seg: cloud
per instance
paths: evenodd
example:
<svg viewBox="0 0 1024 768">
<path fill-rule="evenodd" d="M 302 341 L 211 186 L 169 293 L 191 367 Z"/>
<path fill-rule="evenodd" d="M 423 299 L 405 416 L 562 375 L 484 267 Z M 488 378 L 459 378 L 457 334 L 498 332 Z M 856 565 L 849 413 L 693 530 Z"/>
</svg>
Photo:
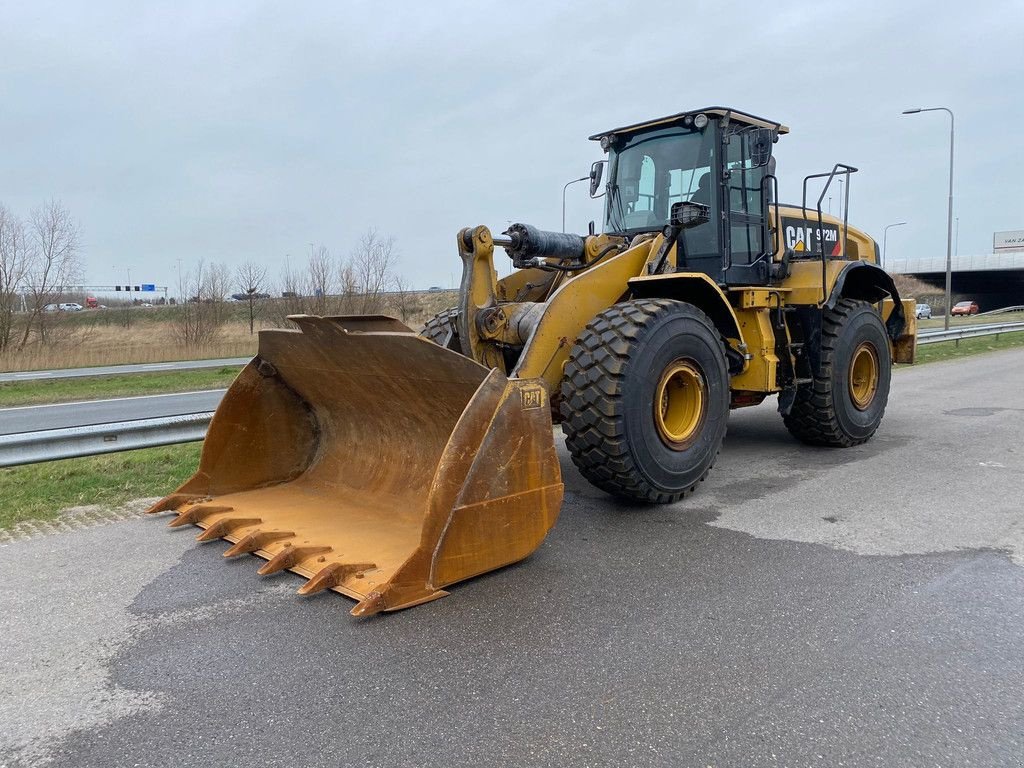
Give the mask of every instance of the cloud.
<svg viewBox="0 0 1024 768">
<path fill-rule="evenodd" d="M 51 197 L 61 198 L 81 221 L 91 282 L 114 282 L 126 267 L 152 282 L 174 284 L 176 260 L 263 261 L 274 271 L 318 241 L 343 254 L 369 226 L 397 237 L 404 272 L 414 285 L 447 284 L 460 268 L 453 243 L 458 228 L 483 222 L 500 229 L 511 219 L 560 228 L 562 184 L 583 174 L 600 152 L 586 137 L 597 130 L 709 104 L 726 104 L 782 121 L 794 129 L 777 147 L 783 198 L 798 199 L 801 178 L 843 160 L 860 168 L 851 188 L 851 222 L 878 236 L 892 220 L 909 223 L 890 233 L 889 253 L 918 257 L 944 251 L 948 127 L 942 112 L 900 117 L 905 106 L 950 106 L 958 114 L 956 207 L 962 253 L 989 250 L 992 230 L 1024 227 L 1014 160 L 1022 148 L 1018 129 L 1024 110 L 1014 92 L 1024 73 L 1019 47 L 1024 11 L 1019 4 L 983 2 L 939 9 L 932 3 L 672 3 L 436 3 L 387 6 L 354 2 L 318 4 L 189 3 L 170 6 L 94 3 L 31 4 L 7 9 L 1 45 L 0 175 L 5 181 L 2 202 L 19 211 Z M 569 226 L 580 232 L 601 211 L 579 184 L 566 195 Z"/>
</svg>

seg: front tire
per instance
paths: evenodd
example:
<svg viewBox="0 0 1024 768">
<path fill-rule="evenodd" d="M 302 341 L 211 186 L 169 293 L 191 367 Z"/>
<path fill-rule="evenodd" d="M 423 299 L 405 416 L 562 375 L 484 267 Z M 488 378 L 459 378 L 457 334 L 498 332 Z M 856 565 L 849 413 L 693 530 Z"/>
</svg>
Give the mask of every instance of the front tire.
<svg viewBox="0 0 1024 768">
<path fill-rule="evenodd" d="M 427 322 L 419 335 L 441 346 L 461 353 L 461 347 L 456 323 L 459 312 L 458 308 L 449 308 L 439 313 Z"/>
<path fill-rule="evenodd" d="M 796 438 L 810 445 L 833 447 L 849 447 L 863 443 L 873 436 L 881 422 L 887 403 L 890 385 L 892 363 L 889 339 L 881 319 L 874 307 L 865 302 L 841 298 L 833 309 L 824 311 L 822 325 L 820 366 L 811 383 L 800 386 L 789 414 L 784 417 L 785 425 Z"/>
<path fill-rule="evenodd" d="M 610 495 L 650 503 L 673 503 L 692 491 L 711 469 L 725 436 L 729 407 L 729 380 L 723 343 L 711 320 L 692 304 L 664 299 L 641 299 L 616 304 L 597 315 L 585 328 L 569 355 L 561 388 L 562 426 L 573 461 L 587 480 Z"/>
</svg>

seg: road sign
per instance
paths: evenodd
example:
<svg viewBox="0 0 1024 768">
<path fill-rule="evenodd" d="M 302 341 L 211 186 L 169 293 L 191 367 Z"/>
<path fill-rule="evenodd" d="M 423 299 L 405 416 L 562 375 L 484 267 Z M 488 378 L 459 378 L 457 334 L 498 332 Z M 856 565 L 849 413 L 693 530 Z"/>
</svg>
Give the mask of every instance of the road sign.
<svg viewBox="0 0 1024 768">
<path fill-rule="evenodd" d="M 1024 230 L 994 232 L 993 247 L 995 253 L 1010 251 L 1017 251 L 1024 250 Z"/>
<path fill-rule="evenodd" d="M 141 284 L 141 291 L 146 292 L 151 292 L 156 291 L 155 284 Z"/>
</svg>

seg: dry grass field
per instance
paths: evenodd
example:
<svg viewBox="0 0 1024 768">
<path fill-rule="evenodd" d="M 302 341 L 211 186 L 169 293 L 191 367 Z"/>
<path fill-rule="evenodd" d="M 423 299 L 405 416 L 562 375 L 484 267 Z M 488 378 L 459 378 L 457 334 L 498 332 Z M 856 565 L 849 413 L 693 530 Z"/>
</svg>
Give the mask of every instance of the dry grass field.
<svg viewBox="0 0 1024 768">
<path fill-rule="evenodd" d="M 0 355 L 0 372 L 20 371 L 212 358 L 241 357 L 256 354 L 257 337 L 249 333 L 247 304 L 234 303 L 225 306 L 227 319 L 211 342 L 197 346 L 186 346 L 177 341 L 175 315 L 182 308 L 171 306 L 126 309 L 86 310 L 76 313 L 58 313 L 48 319 L 52 329 L 50 344 L 28 346 L 25 350 Z M 386 295 L 384 313 L 400 318 L 405 315 L 405 322 L 418 331 L 431 316 L 455 304 L 457 297 L 456 291 L 444 291 L 410 292 L 400 298 L 390 294 Z M 255 329 L 276 326 L 272 318 L 275 300 L 271 299 L 259 309 Z"/>
</svg>

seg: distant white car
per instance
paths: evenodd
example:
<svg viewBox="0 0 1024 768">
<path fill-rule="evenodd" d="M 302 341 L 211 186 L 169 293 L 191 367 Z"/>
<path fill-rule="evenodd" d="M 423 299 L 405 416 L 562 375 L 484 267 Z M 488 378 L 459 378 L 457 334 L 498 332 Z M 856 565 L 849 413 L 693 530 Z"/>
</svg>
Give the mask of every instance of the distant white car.
<svg viewBox="0 0 1024 768">
<path fill-rule="evenodd" d="M 58 305 L 58 311 L 76 312 L 81 311 L 85 308 L 83 306 L 77 303 L 70 302 L 68 303 L 62 303 Z"/>
<path fill-rule="evenodd" d="M 55 304 L 48 304 L 43 307 L 43 312 L 55 312 L 59 310 L 59 305 Z"/>
<path fill-rule="evenodd" d="M 916 315 L 917 319 L 929 319 L 932 317 L 932 313 L 930 305 L 921 303 L 916 305 Z"/>
</svg>

